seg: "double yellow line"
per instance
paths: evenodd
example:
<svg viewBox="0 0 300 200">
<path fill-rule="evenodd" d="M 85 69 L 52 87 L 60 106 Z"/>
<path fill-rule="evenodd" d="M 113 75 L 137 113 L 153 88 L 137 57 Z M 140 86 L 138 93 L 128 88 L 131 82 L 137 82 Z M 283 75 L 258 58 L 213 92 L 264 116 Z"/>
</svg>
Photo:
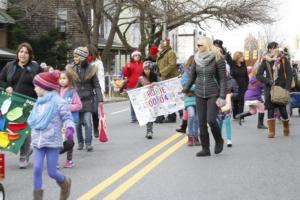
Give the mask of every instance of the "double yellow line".
<svg viewBox="0 0 300 200">
<path fill-rule="evenodd" d="M 76 200 L 90 200 L 104 190 L 109 186 L 136 167 L 150 157 L 169 144 L 181 136 L 183 134 L 176 133 L 148 151 L 115 173 L 100 183 L 83 195 Z M 116 199 L 124 193 L 137 182 L 145 176 L 149 172 L 162 162 L 165 159 L 186 143 L 186 138 L 184 138 L 169 148 L 159 156 L 152 161 L 117 188 L 105 197 L 104 200 L 109 200 Z"/>
</svg>

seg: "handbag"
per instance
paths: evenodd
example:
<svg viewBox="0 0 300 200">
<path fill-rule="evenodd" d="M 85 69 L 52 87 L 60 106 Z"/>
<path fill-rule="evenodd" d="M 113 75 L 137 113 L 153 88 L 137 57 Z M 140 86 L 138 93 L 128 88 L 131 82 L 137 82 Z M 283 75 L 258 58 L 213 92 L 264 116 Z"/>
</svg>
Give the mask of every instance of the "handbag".
<svg viewBox="0 0 300 200">
<path fill-rule="evenodd" d="M 273 85 L 272 85 L 270 90 L 271 100 L 272 103 L 280 105 L 287 105 L 290 101 L 290 96 L 289 92 L 285 89 L 279 86 Z M 270 64 L 267 62 L 266 62 L 268 70 L 270 74 L 271 79 L 274 80 L 273 77 L 271 70 Z M 283 67 L 285 67 L 284 64 Z"/>
<path fill-rule="evenodd" d="M 106 135 L 107 130 L 105 117 L 104 113 L 103 104 L 101 104 L 98 109 L 100 110 L 98 110 L 99 118 L 99 141 L 102 142 L 107 142 L 108 140 L 107 133 Z"/>
</svg>

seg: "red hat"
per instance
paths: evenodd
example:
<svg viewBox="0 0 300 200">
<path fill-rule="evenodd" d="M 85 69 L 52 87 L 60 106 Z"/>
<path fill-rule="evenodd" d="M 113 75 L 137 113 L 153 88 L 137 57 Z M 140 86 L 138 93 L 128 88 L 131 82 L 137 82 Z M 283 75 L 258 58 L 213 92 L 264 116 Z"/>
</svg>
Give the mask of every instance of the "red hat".
<svg viewBox="0 0 300 200">
<path fill-rule="evenodd" d="M 158 51 L 158 48 L 155 46 L 153 46 L 149 48 L 149 54 L 152 55 L 157 55 Z"/>
<path fill-rule="evenodd" d="M 131 57 L 135 57 L 133 56 L 137 55 L 141 56 L 141 52 L 138 50 L 134 50 L 131 55 Z"/>
<path fill-rule="evenodd" d="M 33 84 L 40 87 L 41 88 L 45 90 L 50 91 L 54 90 L 59 89 L 59 82 L 60 72 L 59 70 L 55 70 L 50 72 L 45 72 L 37 74 L 34 78 L 33 80 Z"/>
</svg>

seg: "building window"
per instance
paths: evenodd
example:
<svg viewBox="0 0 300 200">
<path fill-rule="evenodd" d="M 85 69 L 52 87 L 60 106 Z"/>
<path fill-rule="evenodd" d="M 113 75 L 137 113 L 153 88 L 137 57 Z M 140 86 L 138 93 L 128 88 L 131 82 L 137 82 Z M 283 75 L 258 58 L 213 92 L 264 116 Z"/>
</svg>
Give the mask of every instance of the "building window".
<svg viewBox="0 0 300 200">
<path fill-rule="evenodd" d="M 67 9 L 63 8 L 59 8 L 61 9 L 58 9 L 57 14 L 57 21 L 56 26 L 60 32 L 66 32 L 67 30 Z"/>
</svg>

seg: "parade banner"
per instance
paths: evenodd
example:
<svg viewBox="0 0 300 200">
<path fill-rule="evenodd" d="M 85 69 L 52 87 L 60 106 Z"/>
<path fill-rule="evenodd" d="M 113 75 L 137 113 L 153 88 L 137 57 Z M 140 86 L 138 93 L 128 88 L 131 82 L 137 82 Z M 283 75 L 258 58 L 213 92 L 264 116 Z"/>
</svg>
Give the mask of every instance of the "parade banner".
<svg viewBox="0 0 300 200">
<path fill-rule="evenodd" d="M 178 77 L 164 81 L 158 82 L 139 88 L 127 91 L 131 102 L 133 107 L 140 126 L 147 124 L 147 122 L 154 122 L 157 116 L 165 115 L 173 113 L 184 108 L 184 104 L 182 91 L 182 87 L 180 81 Z"/>
<path fill-rule="evenodd" d="M 32 109 L 35 102 L 35 99 L 15 92 L 11 95 L 5 92 L 4 88 L 0 88 L 0 150 L 10 151 L 17 154 L 25 140 L 28 134 L 30 134 L 30 128 L 27 123 L 27 119 Z"/>
</svg>

